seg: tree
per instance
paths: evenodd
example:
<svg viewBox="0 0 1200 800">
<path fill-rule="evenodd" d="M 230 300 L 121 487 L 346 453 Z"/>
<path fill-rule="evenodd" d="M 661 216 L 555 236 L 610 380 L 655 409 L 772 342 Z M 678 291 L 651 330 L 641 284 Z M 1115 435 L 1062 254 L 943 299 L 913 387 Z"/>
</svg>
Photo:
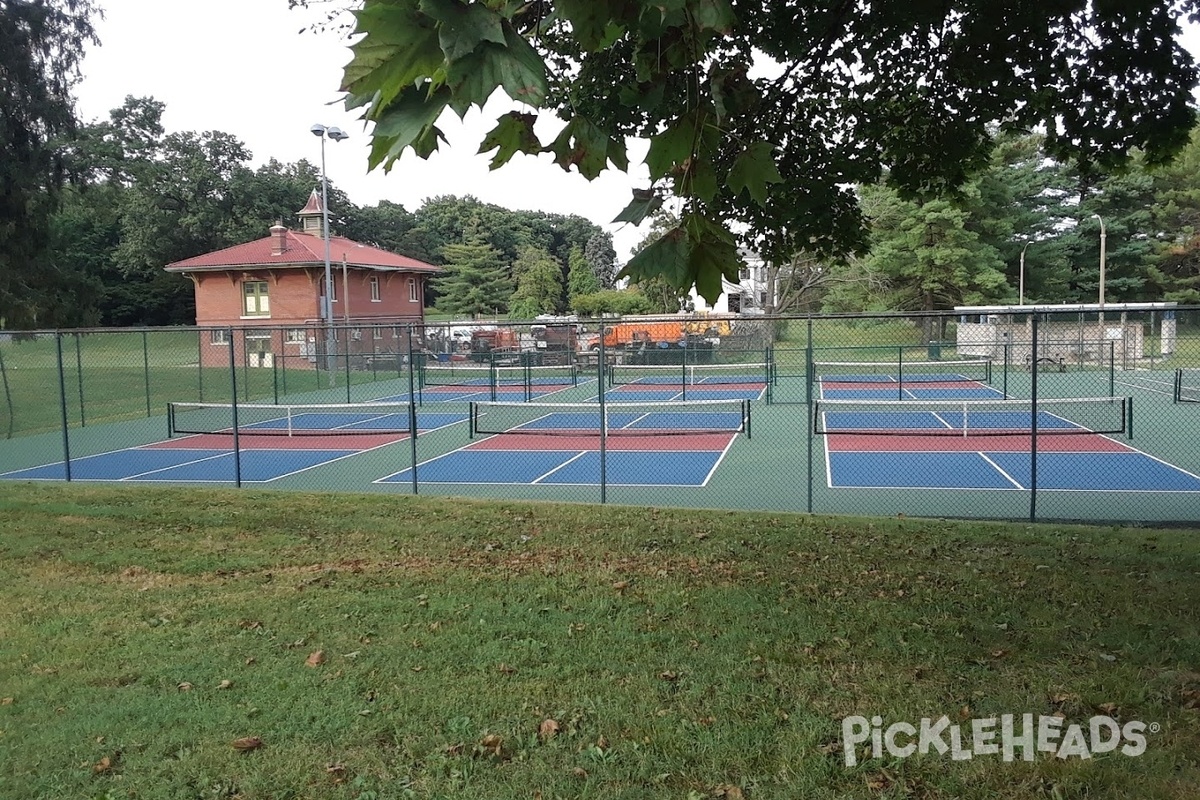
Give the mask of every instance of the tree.
<svg viewBox="0 0 1200 800">
<path fill-rule="evenodd" d="M 611 233 L 596 231 L 587 241 L 584 253 L 585 257 L 602 289 L 615 289 L 617 271 L 616 266 L 616 254 Z"/>
<path fill-rule="evenodd" d="M 579 295 L 572 298 L 572 310 L 582 316 L 600 316 L 604 314 L 651 314 L 656 310 L 652 301 L 638 290 L 601 290 L 593 293 Z"/>
<path fill-rule="evenodd" d="M 803 4 L 785 0 L 674 0 L 654 3 L 611 0 L 547 0 L 535 3 L 438 0 L 362 0 L 354 56 L 343 74 L 348 105 L 374 124 L 370 166 L 390 166 L 409 148 L 428 158 L 444 139 L 437 123 L 447 108 L 462 116 L 501 89 L 525 108 L 501 114 L 480 144 L 496 169 L 520 153 L 549 153 L 559 165 L 593 179 L 607 168 L 628 169 L 627 138 L 646 139 L 650 186 L 638 190 L 616 220 L 639 224 L 671 195 L 681 200 L 680 224 L 626 264 L 624 274 L 636 280 L 658 275 L 682 292 L 694 285 L 711 302 L 721 293 L 721 277 L 736 282 L 739 244 L 773 262 L 805 250 L 823 256 L 854 252 L 866 244 L 865 227 L 852 186 L 873 184 L 882 176 L 907 199 L 950 195 L 988 162 L 997 131 L 1044 129 L 1048 154 L 1077 166 L 1084 188 L 1141 149 L 1150 165 L 1162 163 L 1185 143 L 1195 114 L 1190 106 L 1199 71 L 1177 40 L 1180 21 L 1199 10 L 1197 0 L 1116 4 L 1073 0 L 1050 4 L 909 3 L 887 0 L 870 6 L 830 0 Z M 542 142 L 534 126 L 543 109 L 566 122 L 552 141 Z"/>
<path fill-rule="evenodd" d="M 71 91 L 80 76 L 79 65 L 86 43 L 97 41 L 90 21 L 96 12 L 91 0 L 0 0 L 0 328 L 54 324 L 70 317 L 75 276 L 47 257 L 51 239 L 51 217 L 58 206 L 66 171 L 63 143 L 72 136 L 76 126 Z"/>
<path fill-rule="evenodd" d="M 570 252 L 568 258 L 568 279 L 567 292 L 570 299 L 600 291 L 602 287 L 594 272 L 581 249 L 573 248 Z"/>
<path fill-rule="evenodd" d="M 563 290 L 561 265 L 547 253 L 532 246 L 523 248 L 519 257 L 512 267 L 516 282 L 516 289 L 509 304 L 510 316 L 520 319 L 531 319 L 541 314 L 553 314 L 559 312 Z"/>
<path fill-rule="evenodd" d="M 495 314 L 507 309 L 509 299 L 513 289 L 504 264 L 494 247 L 477 237 L 464 244 L 448 244 L 443 249 L 446 271 L 433 282 L 439 294 L 438 309 L 449 313 L 476 316 L 483 314 Z"/>
</svg>

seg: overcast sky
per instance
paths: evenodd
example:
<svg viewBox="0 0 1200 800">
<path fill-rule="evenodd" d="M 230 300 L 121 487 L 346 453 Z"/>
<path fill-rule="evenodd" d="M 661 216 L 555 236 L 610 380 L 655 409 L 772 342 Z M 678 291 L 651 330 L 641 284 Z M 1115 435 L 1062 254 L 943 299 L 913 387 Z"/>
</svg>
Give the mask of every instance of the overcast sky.
<svg viewBox="0 0 1200 800">
<path fill-rule="evenodd" d="M 154 98 L 166 104 L 164 124 L 168 131 L 223 131 L 242 141 L 252 153 L 254 167 L 271 159 L 320 163 L 320 141 L 309 132 L 314 122 L 341 128 L 352 136 L 347 141 L 325 143 L 328 178 L 361 207 L 387 199 L 415 211 L 425 198 L 442 194 L 468 195 L 513 209 L 535 209 L 584 216 L 613 233 L 619 256 L 623 261 L 648 228 L 608 224 L 629 201 L 632 187 L 648 185 L 647 173 L 639 161 L 646 150 L 630 145 L 631 176 L 610 169 L 592 183 L 551 163 L 548 156 L 535 157 L 518 154 L 500 171 L 488 171 L 489 156 L 474 154 L 489 126 L 477 110 L 461 123 L 453 116 L 441 125 L 449 141 L 427 162 L 407 151 L 390 173 L 367 172 L 368 138 L 356 114 L 343 111 L 338 92 L 343 67 L 351 58 L 344 39 L 334 34 L 298 33 L 319 15 L 289 10 L 287 0 L 100 0 L 106 18 L 96 23 L 102 46 L 90 49 L 83 63 L 85 79 L 76 91 L 80 116 L 86 121 L 103 119 L 129 95 Z M 538 132 L 544 142 L 552 138 L 560 124 L 549 118 L 539 123 Z M 1190 31 L 1186 40 L 1192 53 L 1200 52 L 1200 38 Z"/>
<path fill-rule="evenodd" d="M 166 104 L 164 124 L 168 131 L 224 131 L 242 141 L 252 153 L 254 167 L 271 159 L 320 163 L 320 140 L 309 132 L 314 123 L 340 127 L 352 137 L 345 142 L 326 141 L 326 168 L 330 181 L 361 207 L 389 199 L 414 212 L 428 196 L 468 195 L 513 209 L 534 209 L 583 216 L 612 232 L 622 261 L 648 228 L 608 224 L 629 202 L 634 185 L 648 186 L 646 169 L 633 168 L 633 178 L 612 169 L 590 182 L 553 164 L 548 156 L 517 155 L 501 171 L 488 171 L 489 156 L 475 154 L 489 126 L 477 110 L 462 123 L 452 116 L 442 127 L 449 141 L 427 162 L 408 152 L 388 174 L 367 171 L 368 139 L 357 113 L 345 112 L 338 98 L 343 67 L 351 58 L 344 39 L 332 34 L 298 33 L 315 15 L 289 10 L 287 0 L 100 0 L 106 18 L 96 23 L 101 46 L 89 50 L 83 62 L 84 81 L 76 89 L 80 117 L 86 121 L 104 119 L 129 96 L 152 97 Z M 544 142 L 553 137 L 558 126 L 549 118 L 537 130 Z M 643 154 L 630 146 L 631 161 Z"/>
</svg>

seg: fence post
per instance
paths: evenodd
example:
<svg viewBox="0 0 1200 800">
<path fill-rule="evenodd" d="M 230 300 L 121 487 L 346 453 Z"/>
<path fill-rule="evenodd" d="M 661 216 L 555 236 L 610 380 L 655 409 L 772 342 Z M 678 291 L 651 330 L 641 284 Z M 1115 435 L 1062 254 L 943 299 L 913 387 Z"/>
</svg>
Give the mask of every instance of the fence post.
<svg viewBox="0 0 1200 800">
<path fill-rule="evenodd" d="M 8 413 L 8 421 L 5 438 L 12 439 L 15 431 L 15 409 L 9 384 L 7 370 L 4 360 L 2 348 L 0 350 L 0 382 L 3 388 L 5 403 Z"/>
<path fill-rule="evenodd" d="M 144 329 L 142 332 L 144 376 L 145 382 L 146 414 L 148 418 L 152 416 L 151 405 L 150 371 L 149 367 L 148 350 L 148 332 Z"/>
<path fill-rule="evenodd" d="M 78 383 L 78 390 L 80 405 L 80 417 L 81 427 L 86 427 L 84 404 L 84 391 L 81 352 L 80 334 L 76 332 L 73 334 L 75 342 L 76 360 Z"/>
<path fill-rule="evenodd" d="M 203 403 L 203 385 L 204 387 L 203 376 L 204 369 L 203 362 L 203 345 L 204 331 L 201 329 L 197 329 L 197 359 L 198 381 L 198 400 Z"/>
<path fill-rule="evenodd" d="M 417 437 L 418 429 L 416 407 L 414 400 L 414 379 L 413 375 L 414 363 L 414 354 L 412 342 L 412 327 L 411 323 L 408 327 L 407 339 L 408 373 L 408 396 L 411 467 L 412 486 L 413 494 L 418 494 L 417 458 Z"/>
<path fill-rule="evenodd" d="M 72 481 L 68 422 L 68 415 L 66 399 L 65 374 L 63 363 L 62 342 L 62 333 L 55 333 L 56 340 L 57 360 L 60 394 L 60 404 L 63 444 L 65 481 Z"/>
<path fill-rule="evenodd" d="M 344 330 L 347 339 L 344 351 L 344 363 L 346 375 L 346 401 L 349 405 L 351 401 L 351 386 L 350 363 L 350 339 L 351 333 L 349 327 Z"/>
<path fill-rule="evenodd" d="M 805 351 L 806 401 L 807 414 L 806 418 L 807 456 L 807 498 L 806 509 L 808 513 L 813 513 L 813 494 L 814 478 L 813 473 L 814 441 L 814 427 L 815 423 L 812 391 L 813 379 L 813 323 L 811 313 L 807 321 L 807 339 Z"/>
<path fill-rule="evenodd" d="M 604 504 L 606 500 L 606 488 L 607 477 L 606 473 L 607 439 L 607 424 L 605 398 L 605 382 L 601 379 L 598 383 L 598 401 L 600 433 L 599 445 L 600 463 L 600 503 Z M 604 339 L 604 325 L 602 317 L 601 328 L 601 333 L 599 341 L 599 364 L 602 368 L 606 363 L 606 351 Z"/>
<path fill-rule="evenodd" d="M 1037 480 L 1038 399 L 1038 378 L 1039 372 L 1036 356 L 1038 344 L 1038 318 L 1035 313 L 1032 317 L 1031 335 L 1034 357 L 1031 374 L 1031 392 L 1030 475 L 1030 522 L 1036 522 Z"/>
<path fill-rule="evenodd" d="M 234 330 L 231 326 L 229 330 L 229 358 L 231 389 L 231 407 L 234 465 L 235 487 L 241 488 L 242 482 L 240 456 L 239 422 L 238 413 L 236 348 L 234 341 Z"/>
</svg>

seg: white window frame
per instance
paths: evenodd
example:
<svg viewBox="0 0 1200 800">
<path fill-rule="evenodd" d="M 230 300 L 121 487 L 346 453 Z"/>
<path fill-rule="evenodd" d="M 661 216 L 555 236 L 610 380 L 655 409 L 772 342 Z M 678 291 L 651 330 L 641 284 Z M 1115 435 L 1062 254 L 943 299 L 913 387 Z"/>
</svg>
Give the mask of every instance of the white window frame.
<svg viewBox="0 0 1200 800">
<path fill-rule="evenodd" d="M 418 302 L 419 300 L 417 288 L 417 281 L 413 278 L 408 278 L 409 302 Z"/>
<path fill-rule="evenodd" d="M 286 330 L 285 337 L 285 343 L 290 344 L 301 344 L 307 342 L 307 331 L 302 328 L 291 328 Z"/>
<path fill-rule="evenodd" d="M 375 340 L 379 340 L 383 339 L 383 326 L 377 325 L 372 327 L 372 338 Z"/>
<path fill-rule="evenodd" d="M 381 302 L 381 292 L 379 279 L 378 275 L 371 275 L 369 279 L 370 297 L 371 302 Z"/>
<path fill-rule="evenodd" d="M 226 329 L 214 329 L 210 331 L 210 345 L 217 346 L 229 346 L 229 331 Z"/>
</svg>

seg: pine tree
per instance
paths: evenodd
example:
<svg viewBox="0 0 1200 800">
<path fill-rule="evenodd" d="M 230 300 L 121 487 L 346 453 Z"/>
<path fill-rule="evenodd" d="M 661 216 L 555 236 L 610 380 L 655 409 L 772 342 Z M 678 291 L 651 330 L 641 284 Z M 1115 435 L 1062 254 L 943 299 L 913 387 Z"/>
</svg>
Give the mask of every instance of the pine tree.
<svg viewBox="0 0 1200 800">
<path fill-rule="evenodd" d="M 476 238 L 468 243 L 447 245 L 442 250 L 445 262 L 443 275 L 434 281 L 434 286 L 439 294 L 438 308 L 447 313 L 477 316 L 483 314 L 494 314 L 506 310 L 512 290 L 512 282 L 498 252 L 490 245 Z"/>
</svg>

